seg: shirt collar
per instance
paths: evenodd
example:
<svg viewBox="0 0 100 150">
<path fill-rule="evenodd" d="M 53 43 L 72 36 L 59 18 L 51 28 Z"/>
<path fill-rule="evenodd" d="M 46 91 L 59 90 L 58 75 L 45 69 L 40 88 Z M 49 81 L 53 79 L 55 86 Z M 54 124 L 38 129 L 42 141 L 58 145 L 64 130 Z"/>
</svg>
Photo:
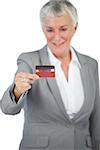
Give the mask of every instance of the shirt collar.
<svg viewBox="0 0 100 150">
<path fill-rule="evenodd" d="M 79 68 L 81 68 L 81 65 L 76 54 L 74 49 L 72 47 L 70 48 L 71 50 L 72 59 L 71 62 L 72 62 L 77 65 L 78 65 Z"/>
<path fill-rule="evenodd" d="M 47 45 L 47 49 L 49 57 L 51 64 L 56 65 L 57 63 L 61 63 L 60 62 L 54 55 L 48 46 Z"/>
<path fill-rule="evenodd" d="M 56 65 L 57 63 L 61 64 L 61 63 L 54 55 L 48 46 L 47 45 L 47 49 L 50 61 L 52 65 Z M 71 54 L 72 58 L 70 64 L 72 62 L 73 63 L 77 65 L 78 65 L 79 68 L 81 68 L 81 65 L 75 52 L 73 48 L 71 47 L 70 46 Z"/>
</svg>

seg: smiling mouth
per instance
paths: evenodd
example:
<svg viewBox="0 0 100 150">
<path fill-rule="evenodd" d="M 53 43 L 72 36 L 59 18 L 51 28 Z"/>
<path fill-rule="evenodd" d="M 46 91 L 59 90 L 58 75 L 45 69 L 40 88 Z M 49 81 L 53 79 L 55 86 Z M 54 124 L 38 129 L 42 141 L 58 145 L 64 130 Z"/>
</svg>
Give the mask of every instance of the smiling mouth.
<svg viewBox="0 0 100 150">
<path fill-rule="evenodd" d="M 64 44 L 64 42 L 59 44 L 53 43 L 54 46 L 58 47 Z"/>
</svg>

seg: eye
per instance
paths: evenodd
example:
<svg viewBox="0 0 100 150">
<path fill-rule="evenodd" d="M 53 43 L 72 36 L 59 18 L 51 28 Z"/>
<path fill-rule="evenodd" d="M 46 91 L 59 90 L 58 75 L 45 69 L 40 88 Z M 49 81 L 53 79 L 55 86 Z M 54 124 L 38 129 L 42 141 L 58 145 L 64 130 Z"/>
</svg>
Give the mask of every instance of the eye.
<svg viewBox="0 0 100 150">
<path fill-rule="evenodd" d="M 45 31 L 49 32 L 53 32 L 53 30 L 51 29 Z"/>
<path fill-rule="evenodd" d="M 62 31 L 67 31 L 67 28 L 61 28 L 63 29 L 59 29 Z"/>
</svg>

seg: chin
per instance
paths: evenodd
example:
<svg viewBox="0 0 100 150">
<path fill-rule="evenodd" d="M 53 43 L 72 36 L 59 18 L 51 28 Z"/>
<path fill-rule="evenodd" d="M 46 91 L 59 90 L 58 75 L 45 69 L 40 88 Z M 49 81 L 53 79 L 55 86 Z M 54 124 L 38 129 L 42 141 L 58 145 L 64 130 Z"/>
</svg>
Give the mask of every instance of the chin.
<svg viewBox="0 0 100 150">
<path fill-rule="evenodd" d="M 57 45 L 59 46 L 52 44 L 51 48 L 52 46 L 52 49 L 58 50 L 58 51 L 66 49 L 66 45 L 65 44 Z"/>
<path fill-rule="evenodd" d="M 49 46 L 53 49 L 62 49 L 64 45 L 63 44 L 59 45 L 52 44 Z"/>
</svg>

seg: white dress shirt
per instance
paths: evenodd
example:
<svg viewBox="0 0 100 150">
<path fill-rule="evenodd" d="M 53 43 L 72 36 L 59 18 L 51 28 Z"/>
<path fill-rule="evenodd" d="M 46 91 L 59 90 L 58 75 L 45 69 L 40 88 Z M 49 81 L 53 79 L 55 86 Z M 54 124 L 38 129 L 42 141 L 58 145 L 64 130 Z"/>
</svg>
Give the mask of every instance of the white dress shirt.
<svg viewBox="0 0 100 150">
<path fill-rule="evenodd" d="M 51 65 L 54 65 L 55 67 L 55 78 L 57 82 L 58 87 L 62 98 L 63 103 L 65 107 L 67 113 L 71 119 L 73 118 L 76 113 L 78 113 L 78 112 L 82 106 L 84 100 L 84 96 L 82 82 L 80 73 L 81 65 L 79 61 L 73 48 L 71 46 L 71 54 L 72 58 L 69 64 L 68 75 L 68 81 L 67 81 L 63 71 L 61 67 L 61 61 L 56 58 L 48 47 L 47 50 L 48 50 L 48 54 Z"/>
</svg>

